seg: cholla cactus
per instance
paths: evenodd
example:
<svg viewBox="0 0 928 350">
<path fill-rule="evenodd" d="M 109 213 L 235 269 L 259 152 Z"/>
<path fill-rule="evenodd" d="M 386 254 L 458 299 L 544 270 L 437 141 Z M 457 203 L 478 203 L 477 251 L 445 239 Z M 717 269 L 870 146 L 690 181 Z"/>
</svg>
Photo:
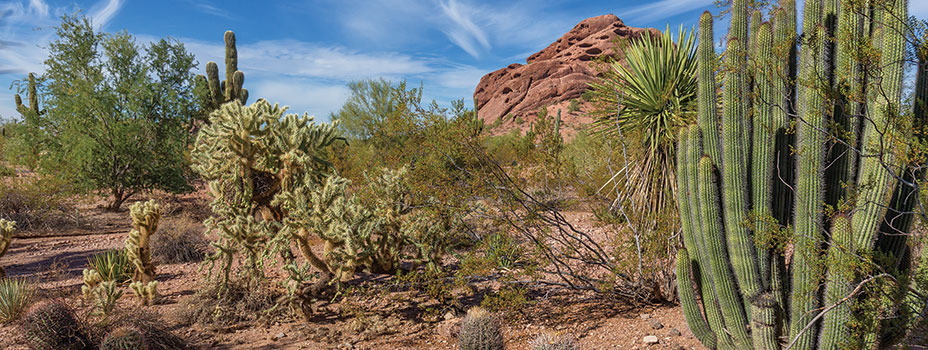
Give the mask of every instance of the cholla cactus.
<svg viewBox="0 0 928 350">
<path fill-rule="evenodd" d="M 99 283 L 91 292 L 94 308 L 93 315 L 106 316 L 110 314 L 116 306 L 117 302 L 123 294 L 123 292 L 115 281 L 105 281 Z"/>
<path fill-rule="evenodd" d="M 85 268 L 82 272 L 83 276 L 83 280 L 82 293 L 84 297 L 88 299 L 93 297 L 93 291 L 103 280 L 102 276 L 94 269 L 87 269 Z"/>
<path fill-rule="evenodd" d="M 13 221 L 9 221 L 4 219 L 0 219 L 0 258 L 4 255 L 8 249 L 11 243 L 16 223 Z M 5 277 L 5 271 L 0 265 L 0 277 Z"/>
<path fill-rule="evenodd" d="M 155 200 L 150 200 L 146 202 L 138 202 L 133 204 L 130 208 L 130 214 L 134 228 L 130 233 L 125 243 L 125 246 L 128 257 L 136 269 L 133 280 L 147 283 L 155 279 L 156 274 L 155 267 L 151 261 L 151 251 L 149 244 L 152 235 L 157 229 L 161 214 L 160 206 L 153 201 Z"/>
<path fill-rule="evenodd" d="M 140 298 L 140 303 L 145 306 L 152 305 L 156 302 L 159 295 L 157 291 L 158 281 L 153 281 L 146 283 L 137 281 L 133 282 L 128 285 L 135 295 Z"/>
<path fill-rule="evenodd" d="M 316 124 L 309 115 L 284 114 L 286 109 L 260 99 L 246 108 L 239 100 L 224 104 L 210 116 L 210 123 L 200 131 L 192 156 L 194 169 L 209 182 L 208 187 L 215 200 L 211 204 L 214 215 L 205 222 L 208 229 L 219 236 L 219 241 L 214 243 L 219 251 L 209 259 L 222 262 L 223 278 L 227 282 L 234 257 L 241 254 L 245 255 L 245 263 L 253 274 L 261 274 L 257 267 L 264 258 L 295 240 L 299 243 L 312 234 L 305 226 L 291 224 L 295 219 L 290 216 L 283 197 L 307 198 L 328 174 L 329 164 L 320 158 L 321 152 L 340 139 L 334 124 Z M 301 251 L 313 267 L 325 273 L 330 273 L 329 266 L 306 246 L 300 245 Z"/>
<path fill-rule="evenodd" d="M 475 307 L 468 310 L 467 314 L 462 321 L 459 337 L 459 348 L 462 350 L 500 350 L 504 349 L 504 345 L 503 338 L 498 320 L 492 314 L 480 307 Z"/>
</svg>

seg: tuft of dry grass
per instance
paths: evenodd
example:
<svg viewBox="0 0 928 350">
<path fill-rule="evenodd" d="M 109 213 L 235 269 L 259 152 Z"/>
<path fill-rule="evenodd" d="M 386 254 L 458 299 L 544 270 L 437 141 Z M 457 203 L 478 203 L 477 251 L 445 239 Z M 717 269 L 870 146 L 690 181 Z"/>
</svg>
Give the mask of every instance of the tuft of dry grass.
<svg viewBox="0 0 928 350">
<path fill-rule="evenodd" d="M 166 264 L 176 263 L 197 262 L 202 261 L 206 255 L 209 245 L 204 235 L 204 228 L 202 224 L 188 215 L 183 215 L 172 220 L 166 220 L 161 226 L 157 234 L 153 238 L 151 242 L 151 247 L 154 259 L 159 263 Z"/>
<path fill-rule="evenodd" d="M 224 289 L 217 281 L 206 281 L 202 287 L 192 296 L 182 301 L 180 306 L 175 313 L 176 321 L 184 325 L 199 324 L 220 328 L 228 327 L 238 323 L 244 323 L 266 322 L 287 317 L 287 308 L 278 302 L 284 295 L 283 291 L 266 281 L 231 279 Z"/>
</svg>

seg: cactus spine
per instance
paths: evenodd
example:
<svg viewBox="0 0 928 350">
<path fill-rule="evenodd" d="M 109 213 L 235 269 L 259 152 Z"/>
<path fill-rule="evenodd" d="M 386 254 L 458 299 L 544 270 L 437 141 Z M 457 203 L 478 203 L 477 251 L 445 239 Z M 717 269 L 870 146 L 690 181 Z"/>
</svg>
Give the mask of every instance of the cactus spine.
<svg viewBox="0 0 928 350">
<path fill-rule="evenodd" d="M 712 48 L 712 16 L 707 13 L 700 18 L 698 125 L 681 132 L 678 148 L 678 204 L 686 250 L 678 254 L 677 270 L 681 301 L 689 325 L 706 347 L 725 349 L 838 349 L 857 342 L 875 347 L 891 345 L 896 325 L 894 310 L 880 310 L 878 317 L 850 311 L 873 304 L 863 298 L 901 304 L 905 292 L 853 295 L 854 287 L 864 278 L 858 260 L 878 256 L 892 256 L 891 262 L 863 261 L 864 266 L 876 266 L 898 278 L 893 290 L 901 290 L 911 271 L 904 235 L 910 230 L 914 194 L 925 175 L 918 156 L 904 156 L 910 147 L 900 142 L 912 133 L 904 125 L 901 96 L 906 1 L 806 0 L 801 37 L 796 35 L 796 3 L 785 0 L 772 13 L 773 23 L 765 23 L 756 12 L 748 22 L 746 1 L 733 0 L 731 24 L 724 64 L 720 121 L 716 103 L 715 54 Z M 921 143 L 928 89 L 928 68 L 923 68 L 926 55 L 922 48 L 915 91 L 914 136 Z"/>
<path fill-rule="evenodd" d="M 2 257 L 10 247 L 14 232 L 15 228 L 16 222 L 3 219 L 0 219 L 0 257 Z M 0 265 L 0 278 L 5 277 L 5 271 Z"/>
</svg>

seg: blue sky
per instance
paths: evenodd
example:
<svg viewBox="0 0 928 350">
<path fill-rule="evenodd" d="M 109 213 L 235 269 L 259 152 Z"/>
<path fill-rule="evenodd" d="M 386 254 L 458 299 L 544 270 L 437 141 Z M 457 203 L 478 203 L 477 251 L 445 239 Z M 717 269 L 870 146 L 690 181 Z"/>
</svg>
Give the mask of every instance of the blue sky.
<svg viewBox="0 0 928 350">
<path fill-rule="evenodd" d="M 516 62 L 523 63 L 527 56 L 544 48 L 585 18 L 612 13 L 633 27 L 693 26 L 704 9 L 716 12 L 712 0 L 655 0 L 567 1 L 545 0 L 486 1 L 468 0 L 322 0 L 310 1 L 128 0 L 2 0 L 0 4 L 0 117 L 17 117 L 10 84 L 31 71 L 42 73 L 48 42 L 54 39 L 54 29 L 60 16 L 80 9 L 92 18 L 94 25 L 107 32 L 126 30 L 144 42 L 167 36 L 181 40 L 200 62 L 198 73 L 202 73 L 207 61 L 222 62 L 223 52 L 222 34 L 227 29 L 236 32 L 239 54 L 239 68 L 245 72 L 245 85 L 253 99 L 259 97 L 290 106 L 292 112 L 308 112 L 326 121 L 328 114 L 338 109 L 348 94 L 347 83 L 353 80 L 382 77 L 396 81 L 405 79 L 412 85 L 424 84 L 426 97 L 444 104 L 453 99 L 464 98 L 470 103 L 475 85 L 484 74 Z M 922 18 L 928 17 L 928 0 L 910 0 L 912 14 Z M 724 21 L 716 26 L 717 36 L 724 32 Z"/>
</svg>

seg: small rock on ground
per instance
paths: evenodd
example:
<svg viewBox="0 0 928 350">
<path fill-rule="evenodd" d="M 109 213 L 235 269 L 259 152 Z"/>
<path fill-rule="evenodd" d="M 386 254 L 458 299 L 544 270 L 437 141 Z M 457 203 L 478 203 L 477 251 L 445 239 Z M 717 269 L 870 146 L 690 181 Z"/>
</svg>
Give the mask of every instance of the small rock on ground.
<svg viewBox="0 0 928 350">
<path fill-rule="evenodd" d="M 659 341 L 658 337 L 651 335 L 647 336 L 646 335 L 643 339 L 643 342 L 648 345 L 658 344 L 660 342 Z"/>
</svg>

